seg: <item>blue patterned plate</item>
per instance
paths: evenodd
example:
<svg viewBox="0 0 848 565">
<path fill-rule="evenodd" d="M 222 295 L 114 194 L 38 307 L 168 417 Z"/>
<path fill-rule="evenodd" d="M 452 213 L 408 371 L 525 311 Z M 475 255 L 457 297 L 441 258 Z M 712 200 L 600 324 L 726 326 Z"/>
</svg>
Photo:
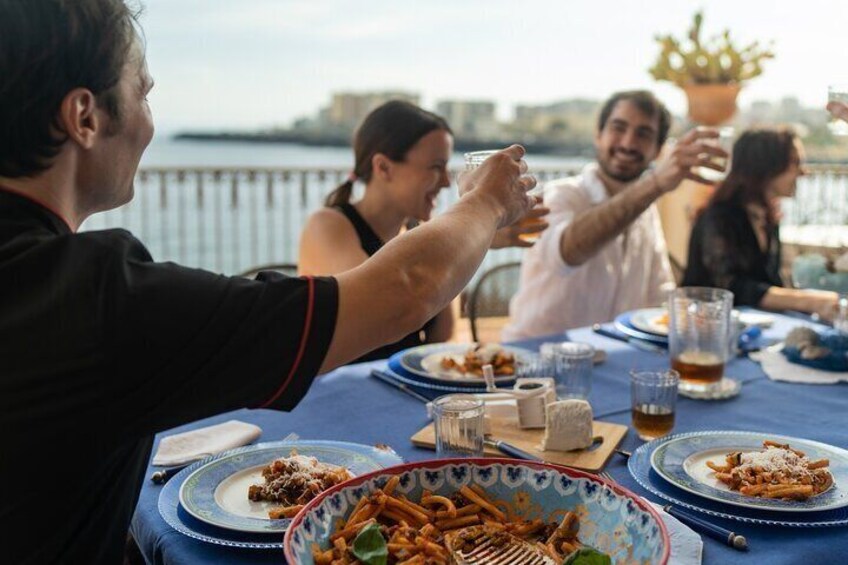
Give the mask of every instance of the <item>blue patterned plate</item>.
<svg viewBox="0 0 848 565">
<path fill-rule="evenodd" d="M 443 371 L 439 366 L 441 359 L 446 356 L 451 356 L 460 361 L 468 350 L 474 347 L 474 343 L 461 344 L 455 343 L 437 343 L 424 345 L 408 349 L 402 352 L 399 358 L 400 366 L 406 371 L 414 375 L 445 384 L 485 386 L 482 377 L 463 375 L 456 371 Z M 517 360 L 533 354 L 527 350 L 508 346 L 501 346 L 505 351 L 514 355 Z M 495 382 L 501 385 L 515 381 L 514 375 L 495 377 Z"/>
<path fill-rule="evenodd" d="M 682 490 L 660 476 L 651 466 L 651 456 L 655 448 L 665 440 L 687 434 L 678 434 L 646 443 L 634 451 L 628 462 L 628 468 L 631 474 L 640 485 L 651 493 L 676 505 L 712 516 L 754 524 L 793 527 L 828 527 L 848 525 L 848 507 L 826 510 L 792 513 L 733 506 Z M 780 438 L 784 436 L 769 435 L 770 438 Z M 708 435 L 722 432 L 701 432 Z M 759 434 L 760 439 L 765 434 Z"/>
<path fill-rule="evenodd" d="M 272 520 L 267 517 L 268 510 L 281 505 L 271 502 L 252 502 L 247 497 L 249 485 L 263 483 L 261 469 L 275 459 L 289 456 L 292 450 L 296 448 L 298 454 L 317 458 L 320 462 L 346 468 L 356 476 L 401 463 L 402 459 L 396 453 L 358 444 L 330 441 L 301 441 L 291 442 L 271 442 L 236 449 L 225 452 L 194 465 L 194 470 L 184 478 L 179 493 L 179 499 L 182 509 L 197 520 L 221 528 L 243 532 L 266 534 L 280 534 L 288 527 L 290 519 Z"/>
<path fill-rule="evenodd" d="M 651 467 L 662 477 L 677 487 L 702 497 L 737 506 L 784 512 L 805 512 L 835 509 L 848 505 L 848 451 L 817 442 L 796 438 L 759 433 L 733 432 L 698 432 L 676 435 L 660 439 L 651 456 Z M 714 477 L 714 473 L 705 463 L 711 461 L 720 465 L 724 464 L 726 454 L 736 451 L 762 451 L 762 442 L 767 439 L 785 444 L 804 452 L 810 460 L 829 459 L 829 469 L 835 482 L 827 491 L 803 501 L 772 499 L 744 495 L 732 490 Z"/>
<path fill-rule="evenodd" d="M 573 510 L 580 518 L 580 540 L 610 555 L 614 563 L 638 563 L 665 564 L 669 558 L 670 542 L 666 528 L 659 516 L 644 500 L 618 485 L 576 470 L 547 464 L 498 458 L 476 459 L 469 458 L 424 461 L 399 466 L 366 475 L 329 489 L 314 499 L 295 518 L 285 537 L 285 553 L 287 562 L 293 565 L 313 565 L 312 543 L 326 550 L 330 545 L 329 539 L 341 519 L 348 515 L 362 496 L 384 486 L 391 476 L 400 476 L 397 491 L 414 501 L 418 501 L 424 489 L 443 496 L 453 494 L 465 485 L 479 485 L 506 514 L 559 522 L 566 511 Z"/>
</svg>

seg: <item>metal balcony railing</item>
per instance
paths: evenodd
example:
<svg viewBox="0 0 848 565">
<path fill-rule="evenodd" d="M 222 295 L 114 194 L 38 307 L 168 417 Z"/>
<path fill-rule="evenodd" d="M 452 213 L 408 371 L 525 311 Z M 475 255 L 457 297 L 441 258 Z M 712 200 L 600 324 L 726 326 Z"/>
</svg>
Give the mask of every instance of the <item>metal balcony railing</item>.
<svg viewBox="0 0 848 565">
<path fill-rule="evenodd" d="M 169 261 L 229 274 L 238 273 L 259 264 L 297 262 L 299 235 L 309 214 L 323 205 L 325 196 L 346 178 L 347 168 L 150 168 L 140 170 L 136 179 L 134 200 L 121 208 L 92 216 L 82 228 L 92 230 L 121 227 L 130 230 L 148 247 L 156 260 Z M 782 238 L 789 243 L 802 239 L 809 245 L 848 246 L 848 167 L 813 166 L 810 175 L 800 180 L 797 198 L 785 203 Z M 520 259 L 521 250 L 491 251 L 482 268 Z M 578 173 L 572 168 L 533 170 L 541 182 Z M 454 186 L 441 192 L 438 209 L 442 211 L 457 200 L 457 192 Z"/>
</svg>

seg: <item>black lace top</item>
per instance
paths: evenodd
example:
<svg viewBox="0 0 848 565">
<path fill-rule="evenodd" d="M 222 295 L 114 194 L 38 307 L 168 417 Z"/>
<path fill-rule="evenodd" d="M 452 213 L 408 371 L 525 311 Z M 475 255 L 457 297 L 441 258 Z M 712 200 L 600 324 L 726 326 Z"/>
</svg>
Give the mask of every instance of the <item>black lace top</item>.
<svg viewBox="0 0 848 565">
<path fill-rule="evenodd" d="M 348 219 L 352 224 L 360 240 L 361 247 L 369 257 L 373 255 L 385 244 L 358 212 L 354 206 L 349 203 L 345 203 L 336 206 Z M 419 331 L 411 333 L 399 341 L 379 348 L 359 358 L 355 362 L 374 360 L 387 358 L 399 351 L 427 343 L 427 335 L 435 321 L 433 317 Z"/>
<path fill-rule="evenodd" d="M 778 226 L 768 230 L 766 250 L 762 250 L 747 212 L 743 206 L 728 202 L 710 205 L 699 216 L 693 229 L 690 240 L 687 266 L 682 286 L 708 286 L 728 289 L 734 293 L 734 303 L 738 305 L 757 306 L 770 287 L 784 285 L 780 275 L 781 254 Z"/>
</svg>

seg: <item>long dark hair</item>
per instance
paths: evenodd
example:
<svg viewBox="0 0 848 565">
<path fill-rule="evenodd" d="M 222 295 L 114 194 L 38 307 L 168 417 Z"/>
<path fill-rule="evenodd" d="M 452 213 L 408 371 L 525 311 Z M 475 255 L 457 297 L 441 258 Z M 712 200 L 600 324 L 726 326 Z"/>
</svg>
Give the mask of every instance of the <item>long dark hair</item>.
<svg viewBox="0 0 848 565">
<path fill-rule="evenodd" d="M 711 199 L 710 204 L 729 202 L 743 207 L 752 204 L 762 206 L 767 212 L 766 218 L 769 225 L 776 225 L 778 221 L 778 211 L 767 195 L 766 187 L 770 181 L 787 170 L 791 163 L 794 146 L 797 135 L 791 130 L 786 128 L 776 129 L 763 129 L 746 130 L 733 145 L 731 168 L 726 178 L 717 188 Z"/>
<path fill-rule="evenodd" d="M 355 164 L 352 176 L 366 183 L 370 181 L 372 174 L 372 157 L 380 152 L 393 161 L 403 161 L 407 152 L 423 137 L 434 130 L 442 130 L 452 133 L 446 121 L 438 115 L 424 110 L 413 104 L 404 101 L 394 100 L 381 105 L 369 113 L 354 135 Z M 329 194 L 324 202 L 329 208 L 350 201 L 353 187 L 353 179 L 348 179 Z"/>
</svg>

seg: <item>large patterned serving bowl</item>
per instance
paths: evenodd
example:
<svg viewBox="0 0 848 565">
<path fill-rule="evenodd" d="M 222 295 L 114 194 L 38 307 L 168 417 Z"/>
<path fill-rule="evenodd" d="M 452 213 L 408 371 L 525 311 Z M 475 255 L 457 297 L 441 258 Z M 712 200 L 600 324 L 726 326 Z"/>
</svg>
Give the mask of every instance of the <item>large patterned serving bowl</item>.
<svg viewBox="0 0 848 565">
<path fill-rule="evenodd" d="M 666 564 L 671 550 L 668 533 L 660 517 L 648 504 L 626 489 L 586 473 L 553 465 L 508 459 L 481 458 L 432 460 L 395 466 L 357 477 L 327 490 L 311 501 L 294 519 L 284 538 L 285 555 L 290 564 L 313 565 L 311 546 L 316 542 L 324 551 L 330 547 L 329 538 L 339 520 L 347 517 L 362 495 L 382 487 L 392 475 L 400 475 L 400 480 L 396 492 L 418 501 L 424 489 L 442 495 L 450 495 L 469 483 L 479 485 L 504 510 L 528 519 L 541 518 L 548 521 L 559 521 L 567 510 L 575 511 L 580 518 L 580 541 L 609 554 L 614 564 Z"/>
</svg>

